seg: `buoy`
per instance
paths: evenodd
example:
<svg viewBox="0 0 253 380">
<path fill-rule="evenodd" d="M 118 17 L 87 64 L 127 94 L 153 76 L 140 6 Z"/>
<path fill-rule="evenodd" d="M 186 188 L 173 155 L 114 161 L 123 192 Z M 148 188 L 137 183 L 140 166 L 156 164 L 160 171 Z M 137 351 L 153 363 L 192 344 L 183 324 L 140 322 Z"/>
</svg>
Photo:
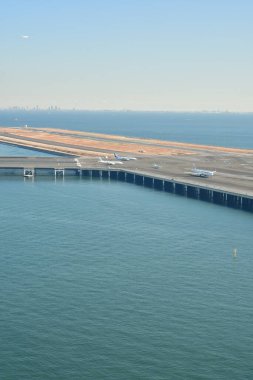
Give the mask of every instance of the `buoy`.
<svg viewBox="0 0 253 380">
<path fill-rule="evenodd" d="M 234 248 L 233 251 L 232 255 L 233 257 L 237 257 L 237 248 Z"/>
</svg>

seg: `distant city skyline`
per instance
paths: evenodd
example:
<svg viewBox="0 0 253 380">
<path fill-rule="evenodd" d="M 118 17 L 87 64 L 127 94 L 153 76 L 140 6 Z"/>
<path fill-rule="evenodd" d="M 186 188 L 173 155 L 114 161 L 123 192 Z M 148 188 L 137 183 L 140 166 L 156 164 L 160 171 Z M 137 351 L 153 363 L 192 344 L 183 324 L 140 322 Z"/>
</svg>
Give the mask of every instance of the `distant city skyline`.
<svg viewBox="0 0 253 380">
<path fill-rule="evenodd" d="M 219 114 L 219 113 L 223 114 L 227 113 L 234 114 L 252 114 L 253 111 L 237 111 L 213 109 L 214 110 L 177 110 L 162 110 L 156 109 L 158 110 L 149 109 L 143 110 L 145 109 L 109 109 L 111 108 L 103 109 L 99 108 L 95 109 L 83 108 L 62 108 L 58 106 L 53 105 L 49 105 L 44 107 L 34 106 L 28 107 L 30 106 L 17 106 L 13 105 L 15 106 L 0 107 L 0 111 L 28 111 L 26 112 L 33 111 L 63 111 L 61 112 L 67 111 L 100 112 L 136 112 L 169 113 L 208 113 Z"/>
<path fill-rule="evenodd" d="M 45 0 L 41 2 L 33 2 L 29 0 L 0 0 L 1 10 L 0 21 L 0 42 L 1 50 L 0 73 L 0 108 L 47 109 L 52 106 L 58 109 L 97 110 L 114 110 L 192 112 L 253 112 L 253 53 L 251 48 L 253 32 L 252 18 L 253 10 L 253 0 L 128 0 L 124 1 L 112 0 Z"/>
</svg>

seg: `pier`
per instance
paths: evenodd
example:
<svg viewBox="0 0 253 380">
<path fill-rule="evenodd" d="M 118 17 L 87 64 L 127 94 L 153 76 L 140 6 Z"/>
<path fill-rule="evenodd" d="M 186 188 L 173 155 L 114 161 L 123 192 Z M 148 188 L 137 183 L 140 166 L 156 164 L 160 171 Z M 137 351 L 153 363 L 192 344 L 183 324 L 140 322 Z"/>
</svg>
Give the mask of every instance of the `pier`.
<svg viewBox="0 0 253 380">
<path fill-rule="evenodd" d="M 122 168 L 112 168 L 97 166 L 95 162 L 87 167 L 73 165 L 73 159 L 66 158 L 61 161 L 61 166 L 59 169 L 59 158 L 27 158 L 18 160 L 26 164 L 26 166 L 13 166 L 16 162 L 18 158 L 9 158 L 9 166 L 3 166 L 3 159 L 0 158 L 0 176 L 24 176 L 25 180 L 31 181 L 31 176 L 34 179 L 47 176 L 60 180 L 72 176 L 83 178 L 117 181 L 125 182 L 152 189 L 207 202 L 250 212 L 253 212 L 253 196 L 244 193 L 233 192 L 223 188 L 219 188 L 211 183 L 206 181 L 202 183 L 192 183 L 196 179 L 184 181 L 174 178 L 170 178 L 163 176 L 159 176 L 158 173 L 149 174 L 134 170 L 129 170 Z M 36 162 L 41 164 L 36 167 Z"/>
<path fill-rule="evenodd" d="M 225 206 L 243 210 L 253 212 L 253 197 L 240 194 L 232 193 L 227 191 L 215 189 L 210 187 L 188 184 L 190 183 L 181 182 L 152 176 L 142 175 L 134 172 L 130 172 L 122 170 L 109 170 L 87 169 L 82 171 L 82 176 L 85 177 L 116 180 L 124 182 L 131 183 L 141 186 L 151 188 L 157 190 L 188 197 Z"/>
</svg>

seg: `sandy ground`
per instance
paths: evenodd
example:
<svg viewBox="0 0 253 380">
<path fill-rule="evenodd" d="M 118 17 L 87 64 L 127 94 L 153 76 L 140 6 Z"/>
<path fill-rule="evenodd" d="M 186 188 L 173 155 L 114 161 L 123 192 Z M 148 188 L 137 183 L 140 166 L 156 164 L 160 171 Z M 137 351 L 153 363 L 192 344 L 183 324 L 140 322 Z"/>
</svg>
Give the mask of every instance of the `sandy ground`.
<svg viewBox="0 0 253 380">
<path fill-rule="evenodd" d="M 102 155 L 112 154 L 114 152 L 135 154 L 139 156 L 142 155 L 155 156 L 160 155 L 164 156 L 179 155 L 190 155 L 205 152 L 216 153 L 253 154 L 253 150 L 247 150 L 212 146 L 191 144 L 157 140 L 153 139 L 143 139 L 83 132 L 54 129 L 12 128 L 6 128 L 2 127 L 0 130 L 0 140 L 13 143 L 64 152 L 87 156 Z"/>
</svg>

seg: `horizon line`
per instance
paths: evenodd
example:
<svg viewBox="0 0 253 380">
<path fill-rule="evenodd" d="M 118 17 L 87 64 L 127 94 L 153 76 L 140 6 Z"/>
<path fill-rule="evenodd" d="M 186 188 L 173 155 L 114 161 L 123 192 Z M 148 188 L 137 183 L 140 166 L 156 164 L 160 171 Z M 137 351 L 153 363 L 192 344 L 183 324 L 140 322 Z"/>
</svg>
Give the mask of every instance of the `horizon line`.
<svg viewBox="0 0 253 380">
<path fill-rule="evenodd" d="M 0 111 L 39 111 L 64 112 L 66 111 L 83 112 L 136 112 L 169 113 L 211 113 L 215 114 L 222 113 L 245 114 L 253 113 L 253 111 L 249 111 L 223 110 L 186 110 L 188 109 L 182 110 L 169 110 L 159 109 L 161 110 L 153 109 L 110 109 L 96 108 L 98 109 L 78 108 L 73 107 L 71 108 L 62 108 L 57 106 L 39 107 L 29 107 L 13 106 L 8 107 L 0 107 Z"/>
</svg>

